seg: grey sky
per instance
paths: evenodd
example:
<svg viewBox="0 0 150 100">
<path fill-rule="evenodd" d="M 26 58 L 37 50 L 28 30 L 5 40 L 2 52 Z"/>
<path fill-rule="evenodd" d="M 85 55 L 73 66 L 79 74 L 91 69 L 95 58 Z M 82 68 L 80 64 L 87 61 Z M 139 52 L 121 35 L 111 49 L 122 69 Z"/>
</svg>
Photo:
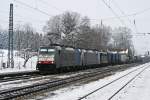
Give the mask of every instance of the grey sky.
<svg viewBox="0 0 150 100">
<path fill-rule="evenodd" d="M 150 8 L 149 10 L 150 6 L 149 7 L 150 1 L 148 0 L 105 0 L 112 8 L 117 14 L 119 16 L 129 15 L 138 12 L 142 11 L 145 9 L 149 9 L 144 12 L 137 14 L 139 15 L 134 16 L 124 17 L 120 19 L 126 24 L 122 24 L 117 18 L 115 19 L 107 19 L 111 17 L 116 17 L 106 5 L 102 2 L 104 0 L 0 0 L 0 25 L 3 29 L 8 27 L 8 18 L 9 6 L 10 2 L 14 2 L 14 24 L 21 23 L 31 23 L 32 25 L 35 29 L 36 30 L 41 32 L 42 30 L 43 25 L 45 25 L 45 23 L 50 17 L 64 12 L 65 11 L 74 11 L 79 13 L 83 16 L 87 16 L 92 19 L 97 19 L 95 20 L 91 20 L 91 23 L 95 24 L 99 24 L 101 19 L 103 19 L 103 23 L 106 25 L 109 25 L 113 27 L 123 26 L 125 25 L 133 30 L 133 34 L 137 32 L 143 33 L 144 32 L 150 32 L 150 27 L 149 29 L 150 23 Z M 143 49 L 140 48 L 145 48 L 144 50 L 150 50 L 150 45 L 149 47 L 145 46 L 143 46 L 145 42 L 142 41 L 144 40 L 138 37 L 140 36 L 134 36 L 134 43 L 137 50 L 138 48 L 138 52 L 142 52 L 143 50 Z M 18 1 L 19 1 L 31 6 L 35 8 L 37 8 L 49 14 L 49 16 L 41 13 L 35 10 L 25 6 L 24 5 L 17 2 Z M 136 25 L 136 29 L 133 23 L 134 19 L 135 19 Z M 144 41 L 150 42 L 148 40 L 148 39 Z M 123 12 L 119 11 L 120 8 Z M 140 44 L 138 43 L 140 40 Z"/>
</svg>

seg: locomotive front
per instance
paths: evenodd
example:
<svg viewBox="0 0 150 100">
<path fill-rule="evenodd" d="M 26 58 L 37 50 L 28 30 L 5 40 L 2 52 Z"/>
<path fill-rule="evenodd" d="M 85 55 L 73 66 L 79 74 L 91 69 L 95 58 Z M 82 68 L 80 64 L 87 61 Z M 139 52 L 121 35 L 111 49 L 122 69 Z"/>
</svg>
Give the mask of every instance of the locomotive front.
<svg viewBox="0 0 150 100">
<path fill-rule="evenodd" d="M 37 68 L 36 66 L 37 70 L 44 71 L 51 70 L 55 68 L 55 48 L 49 47 L 40 47 L 38 55 Z"/>
</svg>

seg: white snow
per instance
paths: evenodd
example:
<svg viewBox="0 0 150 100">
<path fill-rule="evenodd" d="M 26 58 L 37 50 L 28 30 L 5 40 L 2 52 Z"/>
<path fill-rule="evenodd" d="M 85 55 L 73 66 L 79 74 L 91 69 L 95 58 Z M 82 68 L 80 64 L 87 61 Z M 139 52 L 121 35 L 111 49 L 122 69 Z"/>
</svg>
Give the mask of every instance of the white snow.
<svg viewBox="0 0 150 100">
<path fill-rule="evenodd" d="M 46 100 L 76 100 L 83 96 L 104 85 L 113 80 L 117 79 L 117 78 L 130 72 L 131 71 L 143 66 L 149 66 L 150 64 L 150 63 L 146 63 L 146 64 L 141 65 L 127 70 L 122 72 L 118 72 L 114 75 L 107 77 L 103 79 L 97 80 L 99 81 L 91 82 L 91 83 L 78 86 L 69 86 L 65 88 L 60 89 L 52 92 L 46 93 L 47 97 L 43 99 Z M 137 82 L 137 86 L 135 86 L 136 84 L 135 83 L 128 87 L 131 94 L 128 94 L 128 89 L 127 89 L 121 93 L 120 94 L 120 95 L 115 97 L 114 100 L 122 100 L 124 98 L 123 100 L 143 100 L 147 100 L 148 97 L 150 97 L 149 95 L 150 93 L 150 89 L 146 89 L 149 88 L 150 88 L 150 86 L 148 86 L 150 82 L 150 79 L 142 79 L 144 80 L 138 81 Z M 85 99 L 82 100 L 106 100 L 122 86 L 129 80 L 144 68 L 144 67 L 129 75 L 124 78 L 123 78 L 103 89 L 96 92 L 89 96 Z M 149 78 L 150 68 L 148 68 L 144 73 L 139 76 L 136 80 L 143 78 L 144 78 L 143 74 L 144 76 L 145 74 L 145 78 Z M 139 92 L 142 98 L 138 98 L 137 96 Z M 142 89 L 143 90 L 147 93 L 144 93 L 145 95 L 142 94 Z M 123 97 L 122 96 L 122 94 L 124 94 Z M 139 90 L 140 88 L 141 90 Z M 149 87 L 146 87 L 147 86 Z"/>
<path fill-rule="evenodd" d="M 7 59 L 7 55 L 8 53 L 7 52 L 9 51 L 0 49 L 0 74 L 3 73 L 18 72 L 25 71 L 29 71 L 36 70 L 36 68 L 37 56 L 35 56 L 29 59 L 29 61 L 27 63 L 25 69 L 23 66 L 24 63 L 24 59 L 20 57 L 15 55 L 16 51 L 14 51 L 14 68 L 9 68 L 5 68 L 4 69 L 3 64 L 5 64 L 5 67 L 6 67 L 7 61 L 8 57 Z"/>
<path fill-rule="evenodd" d="M 150 72 L 150 68 L 146 69 L 148 70 L 144 70 L 146 71 L 143 73 L 132 82 L 122 91 L 118 94 L 120 95 L 118 95 L 112 100 L 149 100 L 150 98 L 150 74 L 149 76 Z"/>
</svg>

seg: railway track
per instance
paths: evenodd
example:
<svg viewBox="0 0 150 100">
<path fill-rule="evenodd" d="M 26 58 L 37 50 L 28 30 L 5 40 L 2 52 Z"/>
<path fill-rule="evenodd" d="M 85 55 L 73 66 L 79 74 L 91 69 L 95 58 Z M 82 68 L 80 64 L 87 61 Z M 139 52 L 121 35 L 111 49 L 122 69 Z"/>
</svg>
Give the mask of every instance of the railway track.
<svg viewBox="0 0 150 100">
<path fill-rule="evenodd" d="M 44 75 L 40 75 L 38 71 L 31 71 L 29 72 L 17 73 L 3 74 L 0 75 L 0 83 L 5 82 L 13 81 L 20 80 L 28 79 L 35 78 L 43 76 L 48 76 L 48 74 Z M 89 69 L 85 70 L 82 70 L 82 72 L 86 71 Z M 76 73 L 81 72 L 79 71 L 77 72 L 73 72 Z M 59 75 L 61 75 L 65 74 L 63 73 L 61 74 Z M 129 66 L 128 64 L 127 66 Z M 89 70 L 91 70 L 90 68 Z M 71 73 L 73 73 L 72 71 Z M 103 68 L 102 67 L 102 69 L 103 69 Z"/>
<path fill-rule="evenodd" d="M 39 77 L 43 76 L 42 75 L 34 74 L 32 75 L 25 75 L 19 76 L 9 77 L 5 77 L 0 79 L 0 83 L 5 82 L 7 82 L 19 80 L 29 79 Z"/>
<path fill-rule="evenodd" d="M 5 100 L 12 99 L 23 96 L 34 93 L 44 90 L 46 90 L 52 88 L 58 87 L 62 85 L 64 85 L 75 82 L 76 81 L 82 80 L 90 77 L 94 77 L 98 75 L 102 75 L 102 76 L 107 73 L 113 72 L 118 70 L 122 70 L 123 68 L 123 66 L 118 67 L 120 66 L 116 67 L 105 68 L 102 70 L 95 71 L 90 73 L 91 72 L 87 73 L 80 75 L 82 74 L 79 74 L 75 76 L 62 79 L 54 80 L 55 81 L 50 81 L 39 83 L 34 84 L 21 87 L 14 88 L 0 91 L 0 100 L 4 100 L 5 98 Z M 124 69 L 128 68 L 129 67 L 125 66 Z"/>
<path fill-rule="evenodd" d="M 131 79 L 124 85 L 111 96 L 108 100 L 110 100 L 114 97 L 123 89 L 130 83 L 143 72 L 149 67 L 149 66 L 143 69 L 143 70 L 138 73 Z"/>
<path fill-rule="evenodd" d="M 13 81 L 18 80 L 28 79 L 36 77 L 41 76 L 41 74 L 40 76 L 38 71 L 28 71 L 30 72 L 25 71 L 27 72 L 23 72 L 15 73 L 17 72 L 13 73 L 5 74 L 0 74 L 0 83 L 5 82 Z"/>
<path fill-rule="evenodd" d="M 7 77 L 14 77 L 19 76 L 28 75 L 39 74 L 39 71 L 35 70 L 36 71 L 29 71 L 17 72 L 3 73 L 0 74 L 0 79 Z"/>
<path fill-rule="evenodd" d="M 136 74 L 122 86 L 109 97 L 108 98 L 107 100 L 111 100 L 122 90 L 135 79 L 137 78 L 135 77 L 137 77 L 148 68 L 150 67 L 150 65 L 146 66 L 143 66 L 132 71 L 131 71 L 128 73 L 110 82 L 102 86 L 87 94 L 79 98 L 78 100 L 81 100 L 88 99 L 86 98 L 97 92 L 105 88 L 114 83 L 123 78 L 124 78 L 129 75 L 135 72 L 140 71 Z"/>
<path fill-rule="evenodd" d="M 10 82 L 10 81 L 23 80 L 24 81 L 25 79 L 39 78 L 45 76 L 46 78 L 52 78 L 48 76 L 52 76 L 53 74 L 52 75 L 50 74 L 41 75 L 39 73 L 34 73 L 34 72 L 32 73 L 30 72 L 30 74 L 26 73 L 25 74 L 21 74 L 20 76 L 19 74 L 13 75 L 12 77 L 11 74 L 9 76 L 7 74 L 6 77 L 2 77 L 0 78 L 0 83 L 2 83 L 2 82 Z M 63 76 L 63 75 L 67 75 L 68 74 L 80 73 L 80 71 L 79 72 L 61 73 L 61 74 L 59 74 L 60 77 L 62 75 Z M 83 70 L 83 72 L 86 72 L 87 71 L 88 72 L 88 70 Z M 54 74 L 54 76 L 58 76 L 58 74 Z M 89 70 L 92 70 L 92 69 L 89 69 Z M 19 76 L 18 75 L 19 75 Z M 47 76 L 47 77 L 46 76 Z"/>
</svg>

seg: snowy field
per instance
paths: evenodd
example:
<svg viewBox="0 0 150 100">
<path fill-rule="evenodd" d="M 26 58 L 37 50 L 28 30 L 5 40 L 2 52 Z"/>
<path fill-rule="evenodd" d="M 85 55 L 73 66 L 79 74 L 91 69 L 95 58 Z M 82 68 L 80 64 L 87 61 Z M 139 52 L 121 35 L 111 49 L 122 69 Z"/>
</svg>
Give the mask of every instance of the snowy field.
<svg viewBox="0 0 150 100">
<path fill-rule="evenodd" d="M 0 73 L 7 73 L 11 72 L 26 71 L 31 71 L 36 69 L 37 56 L 35 56 L 29 59 L 29 60 L 26 65 L 26 67 L 23 67 L 24 61 L 24 59 L 18 56 L 16 56 L 16 51 L 14 51 L 14 68 L 6 68 L 7 64 L 7 58 L 8 60 L 7 54 L 8 54 L 7 50 L 4 50 L 0 49 Z M 3 65 L 4 63 L 5 65 Z M 3 67 L 5 66 L 5 68 Z"/>
<path fill-rule="evenodd" d="M 117 72 L 117 73 L 113 75 L 97 81 L 92 82 L 88 84 L 72 86 L 68 86 L 68 87 L 57 90 L 52 92 L 48 92 L 44 94 L 44 100 L 77 100 L 81 97 L 95 90 L 100 87 L 101 87 L 111 81 L 117 79 L 117 78 L 122 76 L 138 68 L 143 67 L 143 68 L 140 69 L 133 73 L 129 75 L 124 78 L 123 78 L 101 90 L 98 91 L 89 96 L 85 99 L 82 100 L 108 100 L 108 98 L 122 86 L 127 82 L 134 76 L 146 67 L 144 67 L 142 66 L 150 66 L 150 63 L 145 63 L 147 64 L 140 65 L 136 67 L 128 69 L 128 70 L 121 72 Z M 117 95 L 112 99 L 115 100 L 150 100 L 147 98 L 150 98 L 150 75 L 149 77 L 150 72 L 150 68 L 148 68 L 130 84 Z M 40 96 L 39 98 L 41 98 Z M 42 98 L 43 100 L 43 97 Z"/>
</svg>

